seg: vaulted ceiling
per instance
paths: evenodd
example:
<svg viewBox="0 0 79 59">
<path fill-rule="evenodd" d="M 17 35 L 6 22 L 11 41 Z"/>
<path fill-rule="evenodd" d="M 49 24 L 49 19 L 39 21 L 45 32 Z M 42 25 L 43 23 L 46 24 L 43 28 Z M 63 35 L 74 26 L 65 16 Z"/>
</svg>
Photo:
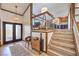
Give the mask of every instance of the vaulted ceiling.
<svg viewBox="0 0 79 59">
<path fill-rule="evenodd" d="M 7 11 L 11 11 L 9 12 L 16 13 L 22 15 L 25 11 L 27 8 L 29 4 L 30 3 L 2 3 L 1 6 L 2 10 Z M 16 7 L 17 5 L 17 9 Z"/>
<path fill-rule="evenodd" d="M 76 7 L 75 10 L 75 15 L 79 15 L 79 3 L 75 4 L 75 6 Z"/>
<path fill-rule="evenodd" d="M 51 12 L 51 14 L 55 16 L 53 17 L 58 17 L 67 16 L 69 12 L 70 8 L 70 3 L 34 3 L 33 6 L 33 14 L 37 14 L 41 13 L 41 9 L 44 7 L 46 7 L 48 10 L 50 14 Z"/>
<path fill-rule="evenodd" d="M 79 21 L 79 3 L 76 3 L 75 6 L 75 16 L 76 14 L 75 19 L 78 23 Z"/>
<path fill-rule="evenodd" d="M 45 7 L 47 7 L 49 12 L 50 13 L 56 17 L 58 17 L 67 16 L 69 12 L 70 7 L 70 3 L 33 3 L 33 14 L 35 14 L 35 15 L 40 13 L 42 8 Z M 18 14 L 23 15 L 23 14 L 27 8 L 29 4 L 30 3 L 2 3 L 1 6 L 2 10 L 9 11 L 11 11 L 13 14 L 13 12 Z M 15 6 L 17 6 L 17 9 L 16 8 Z M 17 10 L 17 12 L 15 11 Z"/>
</svg>

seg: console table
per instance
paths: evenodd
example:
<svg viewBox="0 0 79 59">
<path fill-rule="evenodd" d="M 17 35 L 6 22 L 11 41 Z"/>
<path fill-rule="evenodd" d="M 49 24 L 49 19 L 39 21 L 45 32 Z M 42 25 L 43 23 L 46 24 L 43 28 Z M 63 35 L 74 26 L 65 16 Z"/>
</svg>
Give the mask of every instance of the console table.
<svg viewBox="0 0 79 59">
<path fill-rule="evenodd" d="M 32 43 L 32 48 L 39 52 L 40 55 L 40 41 L 38 37 L 34 37 L 36 38 L 33 38 Z"/>
<path fill-rule="evenodd" d="M 46 51 L 45 50 L 46 54 L 48 50 L 48 33 L 53 32 L 53 30 L 46 30 L 43 29 L 39 30 L 32 30 L 32 32 L 38 32 L 42 34 L 43 33 L 45 33 L 45 41 L 46 39 L 45 43 L 46 49 L 45 47 Z"/>
</svg>

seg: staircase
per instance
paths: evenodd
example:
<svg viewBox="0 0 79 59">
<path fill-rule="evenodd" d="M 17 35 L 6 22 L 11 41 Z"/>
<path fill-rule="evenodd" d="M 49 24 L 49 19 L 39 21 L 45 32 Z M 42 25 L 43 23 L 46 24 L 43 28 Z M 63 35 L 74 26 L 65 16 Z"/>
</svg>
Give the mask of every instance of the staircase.
<svg viewBox="0 0 79 59">
<path fill-rule="evenodd" d="M 55 30 L 54 34 L 52 36 L 50 43 L 48 47 L 48 55 L 53 56 L 75 56 L 76 55 L 75 48 L 75 44 L 73 38 L 72 31 L 70 31 L 66 29 L 59 29 Z"/>
</svg>

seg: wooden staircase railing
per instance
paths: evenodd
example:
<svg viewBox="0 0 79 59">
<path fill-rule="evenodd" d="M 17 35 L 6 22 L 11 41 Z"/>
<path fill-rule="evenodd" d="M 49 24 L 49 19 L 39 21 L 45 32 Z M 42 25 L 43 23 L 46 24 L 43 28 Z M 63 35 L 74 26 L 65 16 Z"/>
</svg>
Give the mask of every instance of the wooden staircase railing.
<svg viewBox="0 0 79 59">
<path fill-rule="evenodd" d="M 78 35 L 79 32 L 78 31 L 76 19 L 75 21 L 74 19 L 73 30 L 75 38 L 76 48 L 76 52 L 78 56 L 79 54 L 79 33 Z"/>
</svg>

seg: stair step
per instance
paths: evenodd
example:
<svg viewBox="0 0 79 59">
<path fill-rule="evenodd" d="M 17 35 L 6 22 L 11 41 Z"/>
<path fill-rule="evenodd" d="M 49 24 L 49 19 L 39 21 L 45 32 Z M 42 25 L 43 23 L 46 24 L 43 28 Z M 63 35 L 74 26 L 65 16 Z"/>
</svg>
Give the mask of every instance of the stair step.
<svg viewBox="0 0 79 59">
<path fill-rule="evenodd" d="M 54 51 L 52 54 L 51 50 L 48 49 L 47 55 L 50 56 L 58 56 L 57 53 L 56 55 Z"/>
<path fill-rule="evenodd" d="M 48 48 L 48 55 L 61 56 L 75 56 L 76 54 L 75 50 L 75 46 L 73 38 L 73 34 L 72 36 L 73 32 L 68 30 L 69 29 L 56 29 L 54 33 L 55 34 L 52 34 L 51 40 L 49 45 Z"/>
<path fill-rule="evenodd" d="M 60 38 L 60 37 L 65 39 L 69 38 L 67 39 L 73 39 L 73 36 L 71 35 L 58 35 L 60 34 L 56 35 L 58 34 L 52 36 L 55 37 Z"/>
<path fill-rule="evenodd" d="M 54 34 L 61 34 L 68 35 L 72 35 L 72 32 L 65 32 L 57 31 L 59 32 L 55 31 Z"/>
<path fill-rule="evenodd" d="M 75 47 L 74 44 L 69 44 L 62 42 L 52 40 L 54 41 L 50 43 L 53 44 L 55 44 L 61 46 L 70 48 L 74 48 Z"/>
<path fill-rule="evenodd" d="M 70 55 L 65 53 L 63 53 L 63 51 L 58 50 L 54 48 L 50 49 L 48 49 L 48 53 L 50 54 L 47 55 L 51 55 L 52 57 L 52 55 L 59 56 L 74 56 L 74 54 Z"/>
<path fill-rule="evenodd" d="M 63 56 L 61 54 L 56 51 L 52 51 L 51 49 L 48 49 L 48 55 L 53 56 Z"/>
<path fill-rule="evenodd" d="M 73 42 L 73 39 L 67 39 L 69 38 L 64 39 L 66 38 L 63 38 L 59 37 L 61 38 L 55 37 L 50 38 L 53 39 L 51 40 L 57 39 L 65 41 Z"/>
<path fill-rule="evenodd" d="M 57 41 L 63 42 L 69 44 L 73 43 L 72 44 L 75 42 L 73 41 L 69 41 L 65 39 L 64 40 L 62 39 L 57 39 L 53 38 L 52 41 L 54 40 Z"/>
<path fill-rule="evenodd" d="M 70 49 L 59 46 L 53 45 L 49 46 L 53 49 L 56 49 L 58 51 L 59 49 L 59 51 L 68 55 L 75 55 L 75 50 L 74 49 Z"/>
<path fill-rule="evenodd" d="M 72 47 L 62 46 L 64 45 L 55 44 L 51 43 L 53 44 L 49 45 L 50 48 L 51 45 L 55 45 L 61 47 L 68 49 L 69 49 L 72 50 L 70 49 L 75 50 L 75 47 L 71 48 Z"/>
<path fill-rule="evenodd" d="M 48 55 L 53 56 L 75 56 L 75 54 L 71 54 L 71 55 L 65 53 L 61 53 L 63 52 L 59 50 L 57 51 L 56 49 L 50 50 L 52 49 L 48 49 Z"/>
<path fill-rule="evenodd" d="M 58 29 L 54 30 L 56 31 L 59 32 L 57 31 L 64 32 L 73 32 L 71 30 L 65 29 Z"/>
<path fill-rule="evenodd" d="M 63 47 L 71 49 L 75 49 L 76 48 L 64 45 L 52 43 L 51 44 Z M 50 45 L 49 44 L 49 46 L 50 46 Z"/>
</svg>

